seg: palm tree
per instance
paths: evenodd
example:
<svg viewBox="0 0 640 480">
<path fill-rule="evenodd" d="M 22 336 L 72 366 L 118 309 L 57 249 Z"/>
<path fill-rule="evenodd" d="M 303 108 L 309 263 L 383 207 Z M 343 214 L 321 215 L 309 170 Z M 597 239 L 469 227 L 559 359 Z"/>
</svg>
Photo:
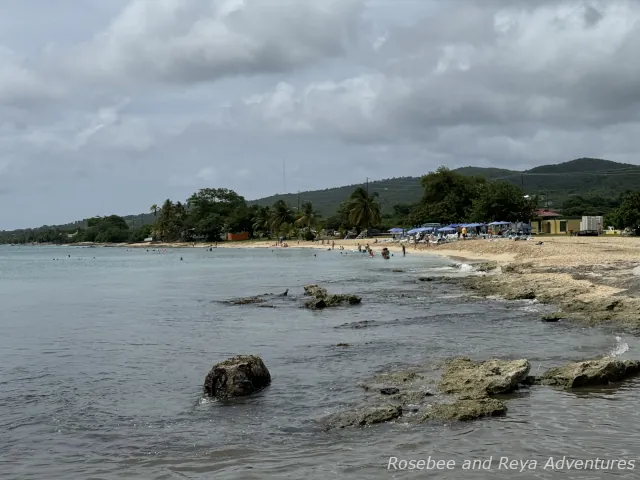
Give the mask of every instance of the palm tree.
<svg viewBox="0 0 640 480">
<path fill-rule="evenodd" d="M 154 214 L 154 218 L 155 216 L 157 219 L 157 214 L 158 208 L 157 204 L 152 204 L 150 208 L 150 212 Z"/>
<path fill-rule="evenodd" d="M 271 208 L 270 222 L 270 226 L 273 232 L 279 232 L 283 224 L 291 224 L 294 220 L 294 216 L 292 211 L 289 207 L 284 200 L 277 200 Z"/>
<path fill-rule="evenodd" d="M 253 224 L 252 226 L 254 231 L 259 232 L 268 232 L 270 228 L 271 218 L 271 214 L 270 207 L 266 206 L 260 206 L 253 218 L 252 217 Z"/>
<path fill-rule="evenodd" d="M 348 216 L 349 222 L 360 229 L 368 229 L 373 225 L 378 225 L 381 221 L 381 208 L 377 198 L 378 194 L 374 193 L 370 195 L 363 187 L 357 187 L 351 195 L 348 202 Z"/>
<path fill-rule="evenodd" d="M 299 226 L 307 227 L 308 231 L 310 231 L 312 226 L 317 222 L 319 215 L 313 208 L 312 202 L 306 202 L 302 204 L 299 218 L 295 222 L 296 225 Z"/>
</svg>

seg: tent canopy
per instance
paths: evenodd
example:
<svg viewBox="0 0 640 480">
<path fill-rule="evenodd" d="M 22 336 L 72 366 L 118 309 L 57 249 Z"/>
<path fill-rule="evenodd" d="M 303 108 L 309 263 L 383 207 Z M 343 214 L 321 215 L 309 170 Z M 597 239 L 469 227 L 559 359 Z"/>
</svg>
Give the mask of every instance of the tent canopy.
<svg viewBox="0 0 640 480">
<path fill-rule="evenodd" d="M 453 227 L 444 227 L 437 230 L 440 232 L 450 231 L 454 231 L 457 229 Z"/>
<path fill-rule="evenodd" d="M 497 221 L 489 223 L 489 225 L 510 225 L 511 222 L 500 222 Z"/>
<path fill-rule="evenodd" d="M 387 232 L 394 233 L 403 233 L 404 231 L 404 229 L 400 228 L 392 228 Z"/>
</svg>

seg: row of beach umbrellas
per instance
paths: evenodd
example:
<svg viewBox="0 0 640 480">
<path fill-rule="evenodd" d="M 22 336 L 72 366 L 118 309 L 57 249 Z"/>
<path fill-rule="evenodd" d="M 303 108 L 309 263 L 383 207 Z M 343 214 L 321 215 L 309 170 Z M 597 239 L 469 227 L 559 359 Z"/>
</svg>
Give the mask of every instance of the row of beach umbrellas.
<svg viewBox="0 0 640 480">
<path fill-rule="evenodd" d="M 495 221 L 487 224 L 481 223 L 459 224 L 451 224 L 441 228 L 437 229 L 434 227 L 421 227 L 410 229 L 405 234 L 412 235 L 419 233 L 436 231 L 441 232 L 448 232 L 455 231 L 459 228 L 470 228 L 483 227 L 488 225 L 491 226 L 496 226 L 509 225 L 511 222 L 501 222 Z M 393 228 L 388 231 L 393 234 L 401 234 L 405 232 L 403 228 Z"/>
</svg>

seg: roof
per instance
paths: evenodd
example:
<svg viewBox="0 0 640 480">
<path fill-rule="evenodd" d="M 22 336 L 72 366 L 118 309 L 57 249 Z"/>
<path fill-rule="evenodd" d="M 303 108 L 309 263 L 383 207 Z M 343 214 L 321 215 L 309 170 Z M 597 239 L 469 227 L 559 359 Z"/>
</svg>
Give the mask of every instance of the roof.
<svg viewBox="0 0 640 480">
<path fill-rule="evenodd" d="M 534 216 L 541 217 L 559 217 L 562 215 L 553 210 L 547 209 L 537 209 L 534 214 Z"/>
</svg>

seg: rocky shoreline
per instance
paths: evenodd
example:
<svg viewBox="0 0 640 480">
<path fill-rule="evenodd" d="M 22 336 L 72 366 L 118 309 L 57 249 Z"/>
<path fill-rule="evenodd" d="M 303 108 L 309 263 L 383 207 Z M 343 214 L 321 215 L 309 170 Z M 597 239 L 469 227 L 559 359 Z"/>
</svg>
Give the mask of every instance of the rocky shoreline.
<svg viewBox="0 0 640 480">
<path fill-rule="evenodd" d="M 587 326 L 608 325 L 622 328 L 633 333 L 640 333 L 640 276 L 633 274 L 634 264 L 627 262 L 605 265 L 564 266 L 560 267 L 540 266 L 525 262 L 496 265 L 486 263 L 478 264 L 476 270 L 483 271 L 484 275 L 471 275 L 463 278 L 439 280 L 455 283 L 467 289 L 474 295 L 485 297 L 498 297 L 508 300 L 535 300 L 557 307 L 558 311 L 552 320 L 571 320 Z"/>
</svg>

